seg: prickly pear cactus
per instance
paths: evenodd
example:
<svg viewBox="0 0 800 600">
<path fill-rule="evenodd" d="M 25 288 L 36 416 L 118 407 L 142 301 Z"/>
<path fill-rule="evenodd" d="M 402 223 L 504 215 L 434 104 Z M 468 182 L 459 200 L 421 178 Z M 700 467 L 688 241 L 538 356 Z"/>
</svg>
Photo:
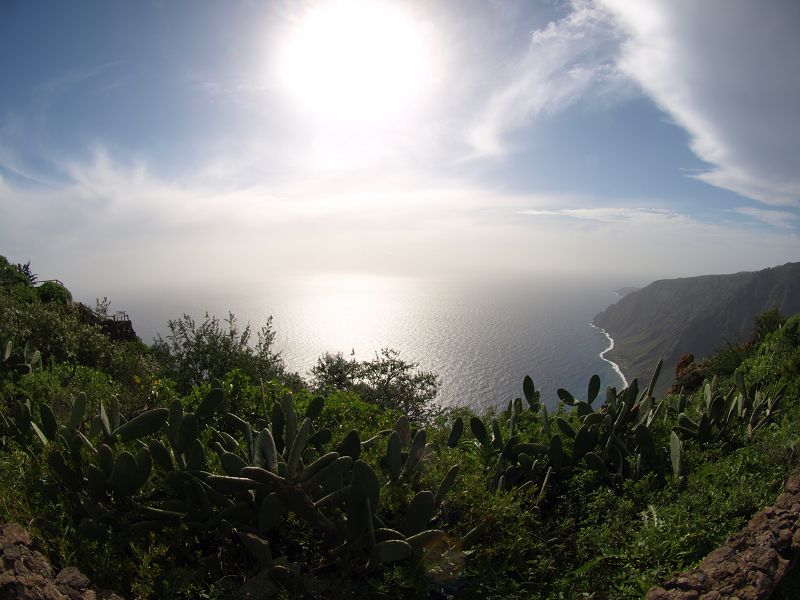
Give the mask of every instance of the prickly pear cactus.
<svg viewBox="0 0 800 600">
<path fill-rule="evenodd" d="M 226 406 L 222 391 L 214 388 L 193 412 L 186 412 L 178 399 L 167 408 L 155 408 L 125 421 L 115 400 L 100 403 L 98 414 L 87 421 L 87 398 L 76 397 L 67 423 L 61 425 L 47 404 L 41 407 L 41 425 L 33 421 L 28 404 L 16 407 L 15 422 L 28 432 L 34 431 L 46 447 L 49 470 L 76 514 L 79 536 L 100 541 L 115 532 L 137 537 L 173 527 L 187 528 L 198 535 L 240 543 L 262 568 L 300 579 L 305 565 L 299 563 L 295 570 L 281 571 L 287 559 L 280 555 L 292 530 L 288 516 L 317 531 L 321 552 L 331 552 L 330 560 L 340 561 L 344 569 L 367 573 L 407 559 L 435 544 L 449 547 L 444 532 L 434 528 L 448 493 L 456 485 L 459 467 L 452 467 L 434 491 L 415 488 L 434 447 L 428 443 L 426 429 L 418 429 L 412 438 L 409 420 L 399 419 L 395 428 L 362 442 L 360 431 L 352 430 L 334 445 L 330 429 L 317 429 L 315 422 L 324 409 L 324 399 L 314 398 L 301 418 L 290 394 L 275 403 L 261 430 L 236 415 L 220 412 Z M 381 490 L 388 485 L 413 497 L 403 511 L 382 515 Z M 368 449 L 379 448 L 386 443 L 383 467 L 377 469 L 360 458 Z M 450 433 L 456 445 L 460 434 Z"/>
</svg>

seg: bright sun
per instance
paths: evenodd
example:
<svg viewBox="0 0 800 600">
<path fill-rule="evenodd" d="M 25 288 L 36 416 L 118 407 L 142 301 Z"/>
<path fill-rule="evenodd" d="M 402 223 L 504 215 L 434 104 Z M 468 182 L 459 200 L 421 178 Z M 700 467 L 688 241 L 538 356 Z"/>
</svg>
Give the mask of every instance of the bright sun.
<svg viewBox="0 0 800 600">
<path fill-rule="evenodd" d="M 434 63 L 429 28 L 401 6 L 374 0 L 330 0 L 318 3 L 299 17 L 283 41 L 279 53 L 278 73 L 280 82 L 294 106 L 323 125 L 337 125 L 358 124 L 370 126 L 387 124 L 406 115 L 419 105 L 432 81 Z"/>
</svg>

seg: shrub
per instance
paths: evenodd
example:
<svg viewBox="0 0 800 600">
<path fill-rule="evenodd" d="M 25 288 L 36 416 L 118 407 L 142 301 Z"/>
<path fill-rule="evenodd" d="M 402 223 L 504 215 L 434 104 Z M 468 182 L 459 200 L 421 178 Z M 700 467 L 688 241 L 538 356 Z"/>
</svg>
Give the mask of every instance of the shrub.
<svg viewBox="0 0 800 600">
<path fill-rule="evenodd" d="M 754 319 L 754 324 L 751 336 L 751 343 L 762 341 L 769 334 L 777 330 L 785 323 L 785 319 L 779 308 L 775 307 L 770 309 L 766 310 L 759 314 Z"/>
<path fill-rule="evenodd" d="M 353 389 L 359 376 L 360 368 L 360 363 L 354 359 L 346 360 L 341 352 L 331 354 L 326 352 L 322 357 L 318 358 L 317 363 L 311 370 L 312 386 L 320 392 L 328 389 L 343 390 Z"/>
<path fill-rule="evenodd" d="M 152 347 L 154 356 L 160 361 L 166 376 L 175 381 L 179 393 L 188 393 L 194 386 L 216 379 L 222 379 L 232 370 L 239 369 L 254 381 L 280 378 L 284 373 L 284 365 L 279 353 L 273 351 L 274 334 L 271 315 L 267 320 L 266 324 L 257 331 L 255 344 L 251 345 L 251 329 L 249 324 L 240 330 L 234 315 L 230 313 L 222 325 L 219 319 L 206 313 L 203 321 L 198 323 L 186 313 L 179 319 L 168 321 L 170 332 L 165 339 L 158 335 Z"/>
<path fill-rule="evenodd" d="M 56 282 L 48 281 L 37 288 L 38 298 L 44 303 L 56 302 L 62 304 L 68 304 L 72 302 L 72 295 L 66 287 Z"/>
<path fill-rule="evenodd" d="M 406 415 L 412 420 L 425 421 L 430 417 L 433 409 L 432 402 L 438 393 L 440 385 L 436 373 L 420 370 L 418 363 L 408 362 L 399 358 L 399 352 L 385 347 L 376 355 L 374 360 L 358 362 L 354 359 L 346 360 L 340 352 L 335 355 L 327 354 L 318 359 L 317 365 L 311 369 L 312 385 L 317 391 L 336 390 L 353 390 L 366 401 L 374 403 L 383 408 L 394 410 Z"/>
</svg>

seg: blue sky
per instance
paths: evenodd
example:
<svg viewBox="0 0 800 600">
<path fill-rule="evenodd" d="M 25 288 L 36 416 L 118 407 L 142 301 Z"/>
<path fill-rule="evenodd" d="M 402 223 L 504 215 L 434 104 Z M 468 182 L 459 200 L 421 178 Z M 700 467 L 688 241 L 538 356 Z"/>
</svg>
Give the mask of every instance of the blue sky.
<svg viewBox="0 0 800 600">
<path fill-rule="evenodd" d="M 57 275 L 84 290 L 162 289 L 164 285 L 234 285 L 254 276 L 266 280 L 289 273 L 327 271 L 477 277 L 487 274 L 609 274 L 638 284 L 663 277 L 757 269 L 800 259 L 800 79 L 795 75 L 800 55 L 800 4 L 791 2 L 626 0 L 409 2 L 346 0 L 275 2 L 130 1 L 38 2 L 2 0 L 0 16 L 0 251 L 15 261 L 32 260 L 42 275 Z"/>
</svg>

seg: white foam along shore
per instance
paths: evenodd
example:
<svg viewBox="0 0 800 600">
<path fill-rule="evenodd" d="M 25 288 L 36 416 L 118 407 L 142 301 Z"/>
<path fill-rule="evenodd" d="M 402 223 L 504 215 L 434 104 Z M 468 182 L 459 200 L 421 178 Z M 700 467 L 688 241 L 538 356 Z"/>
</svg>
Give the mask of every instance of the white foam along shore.
<svg viewBox="0 0 800 600">
<path fill-rule="evenodd" d="M 598 330 L 605 335 L 609 342 L 609 347 L 599 354 L 599 357 L 610 364 L 615 372 L 621 379 L 626 388 L 628 385 L 628 381 L 617 364 L 606 357 L 606 353 L 610 352 L 614 347 L 614 340 L 606 331 L 606 330 L 597 326 L 593 323 L 589 323 L 592 327 Z"/>
</svg>

